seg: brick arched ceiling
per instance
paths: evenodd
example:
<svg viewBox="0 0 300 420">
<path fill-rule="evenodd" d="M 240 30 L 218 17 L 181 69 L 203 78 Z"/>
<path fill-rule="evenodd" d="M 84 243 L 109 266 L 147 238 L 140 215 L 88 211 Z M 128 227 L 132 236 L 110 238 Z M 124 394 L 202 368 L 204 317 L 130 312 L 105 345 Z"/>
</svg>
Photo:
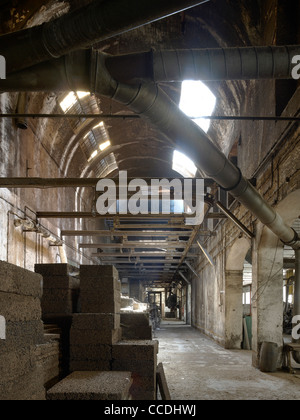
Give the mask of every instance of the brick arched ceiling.
<svg viewBox="0 0 300 420">
<path fill-rule="evenodd" d="M 259 43 L 260 26 L 266 23 L 260 18 L 259 9 L 265 17 L 260 1 L 222 0 L 212 0 L 201 6 L 127 33 L 94 46 L 100 50 L 112 54 L 122 54 L 152 49 L 224 47 L 249 45 Z M 161 134 L 141 120 L 106 119 L 105 124 L 111 144 L 111 151 L 115 156 L 119 169 L 130 171 L 131 176 L 150 176 L 155 173 L 161 176 L 174 176 L 171 166 L 172 148 Z M 60 168 L 62 175 L 74 177 L 91 174 L 95 171 L 99 174 L 99 164 L 108 154 L 107 150 L 100 153 L 90 163 L 79 144 L 88 132 L 100 119 L 94 121 L 53 119 L 37 120 L 30 121 L 31 126 Z M 5 0 L 1 2 L 0 17 L 0 29 L 3 34 L 43 23 L 90 2 L 89 0 L 53 1 L 27 0 L 22 2 Z M 216 114 L 239 115 L 245 97 L 246 82 L 209 83 L 210 88 L 218 98 Z M 60 96 L 47 91 L 47 93 L 30 93 L 27 111 L 31 113 L 62 113 L 59 103 L 68 92 L 62 92 Z M 230 152 L 239 135 L 239 125 L 228 122 L 212 123 L 211 136 L 226 153 Z M 93 110 L 87 106 L 82 107 L 82 115 L 86 112 L 97 113 L 129 113 L 111 100 L 93 97 Z M 179 103 L 180 85 L 172 84 L 165 84 L 164 89 Z"/>
</svg>

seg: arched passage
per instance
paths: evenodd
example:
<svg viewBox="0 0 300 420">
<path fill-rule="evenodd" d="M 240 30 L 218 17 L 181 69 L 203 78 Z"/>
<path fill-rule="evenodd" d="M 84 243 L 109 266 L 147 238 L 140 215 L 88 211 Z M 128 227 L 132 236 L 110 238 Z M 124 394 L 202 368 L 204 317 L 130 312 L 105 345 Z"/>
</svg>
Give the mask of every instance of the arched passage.
<svg viewBox="0 0 300 420">
<path fill-rule="evenodd" d="M 281 349 L 283 341 L 283 253 L 284 247 L 280 240 L 266 227 L 259 225 L 257 239 L 254 243 L 257 248 L 253 254 L 254 258 L 253 263 L 253 366 L 259 366 L 260 351 L 263 341 L 276 342 Z M 290 194 L 277 205 L 277 210 L 285 222 L 291 226 L 299 216 L 300 212 L 300 188 Z"/>
<path fill-rule="evenodd" d="M 243 273 L 245 258 L 251 246 L 251 241 L 243 237 L 236 240 L 229 250 L 226 260 L 226 270 L 225 293 L 225 348 L 230 349 L 240 349 L 243 338 L 243 304 L 242 300 L 243 290 Z"/>
</svg>

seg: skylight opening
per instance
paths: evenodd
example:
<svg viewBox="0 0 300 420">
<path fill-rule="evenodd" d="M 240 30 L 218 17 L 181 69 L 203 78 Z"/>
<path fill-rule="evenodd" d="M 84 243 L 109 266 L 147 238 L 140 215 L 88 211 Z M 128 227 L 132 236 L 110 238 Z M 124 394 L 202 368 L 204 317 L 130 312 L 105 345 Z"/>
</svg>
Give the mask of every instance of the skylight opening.
<svg viewBox="0 0 300 420">
<path fill-rule="evenodd" d="M 106 150 L 107 148 L 111 146 L 111 142 L 109 140 L 103 143 L 99 146 L 99 149 L 102 151 Z"/>
<path fill-rule="evenodd" d="M 95 158 L 98 154 L 98 151 L 97 150 L 93 152 L 88 160 L 88 162 L 89 162 Z"/>
<path fill-rule="evenodd" d="M 175 149 L 173 156 L 173 164 L 172 169 L 182 175 L 183 177 L 188 178 L 194 178 L 197 172 L 197 168 L 192 160 L 182 153 L 176 150 Z"/>
<path fill-rule="evenodd" d="M 182 89 L 180 102 L 179 106 L 182 111 L 188 116 L 193 119 L 194 122 L 201 127 L 203 131 L 208 132 L 211 124 L 211 120 L 200 118 L 206 116 L 211 116 L 215 110 L 216 102 L 216 97 L 206 85 L 200 81 L 184 81 L 182 84 Z"/>
<path fill-rule="evenodd" d="M 60 105 L 62 109 L 65 113 L 69 111 L 76 103 L 77 102 L 77 98 L 74 92 L 70 92 L 64 99 L 61 103 L 60 101 Z"/>
<path fill-rule="evenodd" d="M 77 91 L 77 95 L 79 99 L 82 99 L 87 96 L 90 95 L 90 92 Z"/>
<path fill-rule="evenodd" d="M 72 108 L 78 101 L 78 99 L 81 99 L 91 94 L 89 92 L 85 92 L 79 91 L 77 92 L 70 92 L 60 103 L 60 105 L 62 109 L 65 113 L 69 112 Z"/>
</svg>

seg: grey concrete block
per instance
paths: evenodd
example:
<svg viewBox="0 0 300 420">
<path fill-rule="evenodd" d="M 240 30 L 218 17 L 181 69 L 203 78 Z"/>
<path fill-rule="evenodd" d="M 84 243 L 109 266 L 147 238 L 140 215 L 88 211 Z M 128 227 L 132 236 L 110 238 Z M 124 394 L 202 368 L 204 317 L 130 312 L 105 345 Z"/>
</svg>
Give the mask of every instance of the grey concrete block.
<svg viewBox="0 0 300 420">
<path fill-rule="evenodd" d="M 55 301 L 43 300 L 42 303 L 42 310 L 43 316 L 50 315 L 60 314 L 61 315 L 71 315 L 73 311 L 73 305 L 72 301 L 68 300 L 69 301 Z"/>
<path fill-rule="evenodd" d="M 115 360 L 117 359 L 112 359 L 112 370 L 115 371 L 120 371 L 129 370 L 134 374 L 143 377 L 155 378 L 156 374 L 156 370 L 157 362 L 156 360 L 152 361 L 145 361 L 130 359 L 122 359 Z"/>
<path fill-rule="evenodd" d="M 120 360 L 124 360 L 147 361 L 153 361 L 157 359 L 158 347 L 158 341 L 154 340 L 153 341 L 143 340 L 129 340 L 123 341 L 118 343 L 113 346 L 113 359 Z"/>
<path fill-rule="evenodd" d="M 120 373 L 114 372 L 75 372 L 48 391 L 47 396 L 47 400 L 125 400 L 129 399 L 129 392 L 132 381 L 130 372 L 124 372 Z"/>
<path fill-rule="evenodd" d="M 111 371 L 111 362 L 107 360 L 87 361 L 75 361 L 71 360 L 70 363 L 70 370 L 71 372 L 80 371 Z"/>
<path fill-rule="evenodd" d="M 123 340 L 152 340 L 153 335 L 152 332 L 152 328 L 149 324 L 149 315 L 142 313 L 121 313 L 121 320 L 122 334 Z"/>
<path fill-rule="evenodd" d="M 103 296 L 99 299 L 97 295 L 89 294 L 81 294 L 80 298 L 81 306 L 81 312 L 84 313 L 120 313 L 121 305 L 119 296 L 114 299 L 107 299 L 107 297 Z"/>
<path fill-rule="evenodd" d="M 133 327 L 127 328 L 122 325 L 124 324 L 121 324 L 122 328 L 122 336 L 123 340 L 152 340 L 153 338 L 153 334 L 152 327 L 149 326 L 145 327 Z"/>
<path fill-rule="evenodd" d="M 7 322 L 6 327 L 6 340 L 0 340 L 0 351 L 4 352 L 16 349 L 20 347 L 41 344 L 45 342 L 44 335 L 44 328 L 43 324 L 41 320 L 36 321 L 16 322 Z"/>
<path fill-rule="evenodd" d="M 46 394 L 43 381 L 43 377 L 40 372 L 39 369 L 35 368 L 30 372 L 24 375 L 20 376 L 14 380 L 9 380 L 2 385 L 0 383 L 0 400 L 9 401 L 27 401 L 46 400 Z"/>
<path fill-rule="evenodd" d="M 18 295 L 35 297 L 40 299 L 42 291 L 42 277 L 38 274 L 32 272 L 6 262 L 0 261 L 0 292 L 10 293 Z"/>
<path fill-rule="evenodd" d="M 77 330 L 72 327 L 70 334 L 70 345 L 83 345 L 104 344 L 111 345 L 116 343 L 120 340 L 121 334 L 121 329 L 109 330 Z"/>
<path fill-rule="evenodd" d="M 80 268 L 80 279 L 81 277 L 92 278 L 99 278 L 112 277 L 116 279 L 119 279 L 119 275 L 118 271 L 114 266 L 110 265 L 81 265 Z"/>
<path fill-rule="evenodd" d="M 21 348 L 12 350 L 7 352 L 1 351 L 0 356 L 0 373 L 1 371 L 0 380 L 0 385 L 4 386 L 7 383 L 15 380 L 21 376 L 28 374 L 32 369 L 32 350 L 29 346 Z"/>
<path fill-rule="evenodd" d="M 40 320 L 42 315 L 41 308 L 41 304 L 40 299 L 35 297 L 29 296 L 24 296 L 15 294 L 0 292 L 0 301 L 1 315 L 5 317 L 6 321 L 10 321 L 14 322 L 23 321 Z"/>
<path fill-rule="evenodd" d="M 76 278 L 66 275 L 64 276 L 44 276 L 43 279 L 43 290 L 50 289 L 65 289 L 78 290 L 80 286 L 80 280 Z"/>
<path fill-rule="evenodd" d="M 82 344 L 78 345 L 70 345 L 70 357 L 72 361 L 83 361 L 87 360 L 92 361 L 103 360 L 110 361 L 112 357 L 112 345 L 103 345 L 99 344 L 87 345 Z"/>
<path fill-rule="evenodd" d="M 81 276 L 80 282 L 80 286 L 81 290 L 86 291 L 104 292 L 107 294 L 111 294 L 115 291 L 120 293 L 121 295 L 121 285 L 120 281 L 111 277 L 107 278 L 102 278 L 104 277 L 99 278 L 85 277 Z"/>
<path fill-rule="evenodd" d="M 35 272 L 40 274 L 44 277 L 59 276 L 68 276 L 70 272 L 72 272 L 73 268 L 70 265 L 66 264 L 36 264 L 35 267 Z"/>
<path fill-rule="evenodd" d="M 126 326 L 129 327 L 146 327 L 150 325 L 149 316 L 149 314 L 143 313 L 121 313 L 121 323 Z"/>
<path fill-rule="evenodd" d="M 74 314 L 73 317 L 72 327 L 75 329 L 91 330 L 96 330 L 100 329 L 109 330 L 120 328 L 120 314 L 100 313 L 88 313 L 86 314 L 82 313 L 80 314 Z"/>
</svg>

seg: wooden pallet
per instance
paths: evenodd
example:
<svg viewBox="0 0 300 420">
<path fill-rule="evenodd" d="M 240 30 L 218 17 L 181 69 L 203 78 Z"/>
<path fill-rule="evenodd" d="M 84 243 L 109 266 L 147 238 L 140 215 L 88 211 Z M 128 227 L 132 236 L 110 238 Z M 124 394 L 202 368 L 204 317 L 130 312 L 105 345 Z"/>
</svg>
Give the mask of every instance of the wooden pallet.
<svg viewBox="0 0 300 420">
<path fill-rule="evenodd" d="M 157 391 L 159 387 L 159 390 L 163 401 L 169 401 L 171 400 L 171 396 L 169 391 L 166 379 L 164 370 L 163 365 L 161 362 L 157 367 Z"/>
</svg>

